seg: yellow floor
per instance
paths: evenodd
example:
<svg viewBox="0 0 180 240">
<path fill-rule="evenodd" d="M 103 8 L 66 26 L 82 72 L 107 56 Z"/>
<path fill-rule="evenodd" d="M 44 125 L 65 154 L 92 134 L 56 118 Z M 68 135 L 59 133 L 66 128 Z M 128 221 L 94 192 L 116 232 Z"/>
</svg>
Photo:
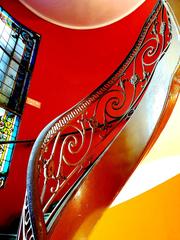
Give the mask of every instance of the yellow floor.
<svg viewBox="0 0 180 240">
<path fill-rule="evenodd" d="M 97 224 L 88 240 L 155 240 L 180 240 L 180 175 L 177 176 L 141 195 L 121 204 L 107 210 L 100 221 Z"/>
</svg>

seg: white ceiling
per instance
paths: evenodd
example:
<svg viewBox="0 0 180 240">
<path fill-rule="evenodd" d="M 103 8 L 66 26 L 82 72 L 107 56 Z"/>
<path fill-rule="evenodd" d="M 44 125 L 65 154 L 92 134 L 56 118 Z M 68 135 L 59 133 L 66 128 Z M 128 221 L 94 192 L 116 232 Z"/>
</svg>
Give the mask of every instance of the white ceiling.
<svg viewBox="0 0 180 240">
<path fill-rule="evenodd" d="M 55 24 L 66 27 L 70 28 L 79 29 L 88 29 L 95 28 L 107 25 L 119 20 L 125 16 L 129 14 L 141 5 L 145 0 L 135 0 L 137 1 L 131 0 L 19 0 L 20 2 L 33 12 L 44 19 Z"/>
</svg>

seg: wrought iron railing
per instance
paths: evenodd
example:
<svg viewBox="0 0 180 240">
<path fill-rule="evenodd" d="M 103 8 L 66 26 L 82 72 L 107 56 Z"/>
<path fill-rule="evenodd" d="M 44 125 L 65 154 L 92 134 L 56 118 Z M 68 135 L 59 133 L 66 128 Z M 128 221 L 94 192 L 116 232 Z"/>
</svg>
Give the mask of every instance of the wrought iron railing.
<svg viewBox="0 0 180 240">
<path fill-rule="evenodd" d="M 137 41 L 127 57 L 110 77 L 92 93 L 72 108 L 52 121 L 40 134 L 35 143 L 30 156 L 27 180 L 27 188 L 19 233 L 19 238 L 24 239 L 46 239 L 48 230 L 48 226 L 50 222 L 55 221 L 55 214 L 60 205 L 64 205 L 65 200 L 69 198 L 73 191 L 87 174 L 92 167 L 96 164 L 117 135 L 132 116 L 150 83 L 157 66 L 161 59 L 168 49 L 171 43 L 172 33 L 172 26 L 169 14 L 163 1 L 158 1 L 142 30 Z"/>
</svg>

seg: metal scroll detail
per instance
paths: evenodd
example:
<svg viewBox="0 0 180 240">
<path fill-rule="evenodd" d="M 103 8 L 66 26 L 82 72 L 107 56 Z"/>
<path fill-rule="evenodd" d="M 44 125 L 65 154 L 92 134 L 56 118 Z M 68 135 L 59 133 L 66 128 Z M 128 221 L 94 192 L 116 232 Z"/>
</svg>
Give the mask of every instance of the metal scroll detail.
<svg viewBox="0 0 180 240">
<path fill-rule="evenodd" d="M 38 170 L 38 177 L 31 179 L 31 183 L 38 184 L 33 181 L 38 181 L 39 187 L 35 194 L 35 199 L 40 193 L 40 203 L 43 212 L 47 214 L 45 221 L 47 224 L 55 213 L 59 200 L 63 198 L 77 180 L 85 173 L 104 151 L 118 132 L 119 132 L 129 119 L 135 110 L 150 82 L 156 66 L 169 46 L 171 38 L 171 22 L 167 11 L 160 0 L 146 22 L 136 43 L 128 56 L 115 72 L 98 88 L 90 95 L 64 114 L 57 118 L 54 122 L 49 125 L 49 130 L 41 133 L 41 142 L 37 143 L 38 147 L 38 152 L 35 157 L 31 156 L 31 162 L 28 164 L 34 164 L 33 170 Z"/>
<path fill-rule="evenodd" d="M 30 210 L 29 209 L 27 196 L 25 196 L 24 206 L 23 207 L 21 221 L 20 229 L 19 230 L 17 239 L 30 240 L 35 240 L 35 235 L 33 231 L 32 223 L 30 214 Z"/>
</svg>

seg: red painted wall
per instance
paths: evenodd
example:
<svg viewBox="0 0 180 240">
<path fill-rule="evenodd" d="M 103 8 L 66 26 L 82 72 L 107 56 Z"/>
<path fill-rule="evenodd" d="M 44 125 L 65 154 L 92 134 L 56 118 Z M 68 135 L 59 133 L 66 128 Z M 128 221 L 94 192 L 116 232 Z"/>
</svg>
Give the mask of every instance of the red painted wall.
<svg viewBox="0 0 180 240">
<path fill-rule="evenodd" d="M 18 139 L 29 139 L 36 138 L 41 129 L 52 119 L 66 110 L 88 95 L 91 91 L 106 79 L 124 59 L 134 44 L 145 20 L 149 14 L 156 0 L 148 0 L 138 9 L 133 13 L 120 21 L 109 26 L 103 28 L 92 30 L 73 30 L 67 29 L 54 25 L 43 20 L 36 16 L 28 10 L 17 0 L 1 0 L 0 4 L 16 19 L 42 36 L 35 66 L 28 93 L 28 97 L 38 100 L 42 105 L 41 110 L 26 104 L 25 106 L 18 135 Z M 25 187 L 26 169 L 31 146 L 16 145 L 13 158 L 5 188 L 0 191 L 0 228 L 4 228 L 20 213 L 23 202 Z"/>
</svg>

